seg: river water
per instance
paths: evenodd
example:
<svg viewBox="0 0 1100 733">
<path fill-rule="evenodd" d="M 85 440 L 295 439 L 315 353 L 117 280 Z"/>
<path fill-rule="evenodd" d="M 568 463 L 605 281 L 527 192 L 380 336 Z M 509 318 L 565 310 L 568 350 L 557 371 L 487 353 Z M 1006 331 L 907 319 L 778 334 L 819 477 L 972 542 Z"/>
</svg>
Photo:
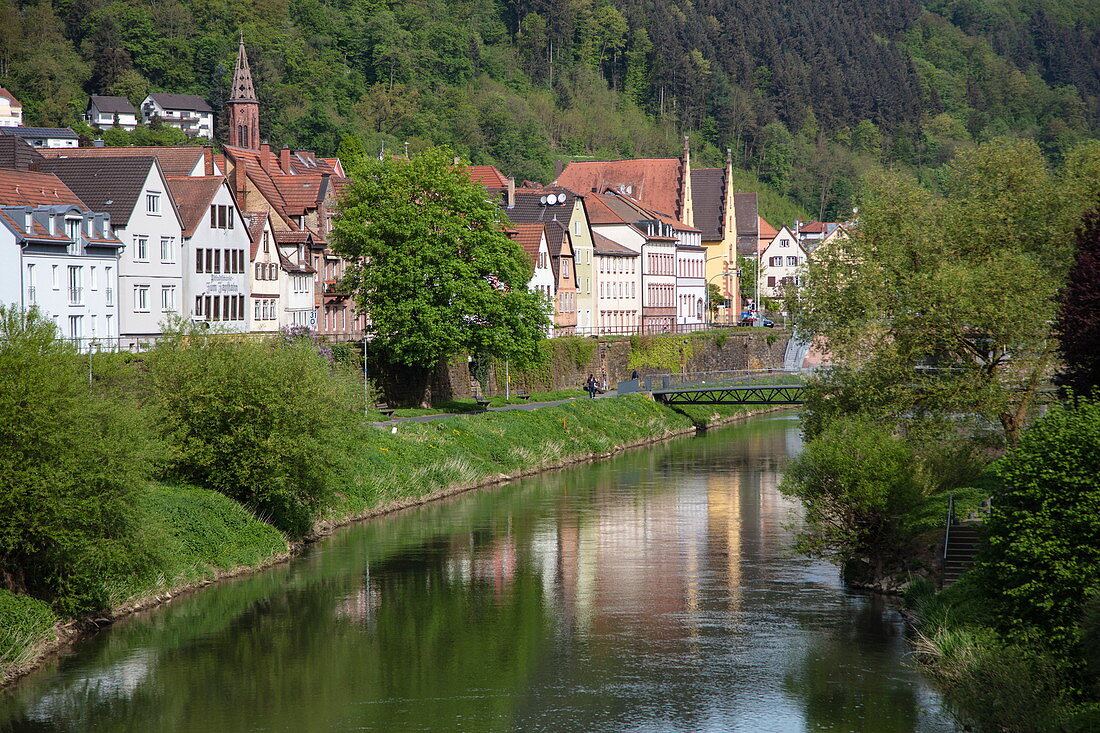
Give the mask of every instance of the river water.
<svg viewBox="0 0 1100 733">
<path fill-rule="evenodd" d="M 844 590 L 832 565 L 799 557 L 791 548 L 798 507 L 776 491 L 784 460 L 801 449 L 796 418 L 779 415 L 544 475 L 384 517 L 340 531 L 288 565 L 214 586 L 119 622 L 0 694 L 0 731 L 550 731 L 955 731 L 938 695 L 911 668 L 899 615 L 880 599 Z"/>
</svg>

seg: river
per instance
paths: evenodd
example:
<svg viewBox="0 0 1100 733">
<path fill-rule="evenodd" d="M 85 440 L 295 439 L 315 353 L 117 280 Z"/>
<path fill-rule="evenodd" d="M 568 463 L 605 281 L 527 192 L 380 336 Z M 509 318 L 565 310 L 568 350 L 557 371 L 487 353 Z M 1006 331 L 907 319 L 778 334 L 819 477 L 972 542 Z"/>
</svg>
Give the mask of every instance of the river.
<svg viewBox="0 0 1100 733">
<path fill-rule="evenodd" d="M 215 585 L 129 618 L 81 642 L 0 696 L 0 731 L 165 731 L 207 733 L 226 731 L 808 731 L 954 731 L 938 695 L 911 667 L 901 620 L 885 600 L 843 589 L 835 566 L 801 557 L 791 549 L 798 508 L 776 490 L 783 463 L 801 448 L 795 416 L 780 413 L 686 439 L 456 497 L 343 529 L 284 566 Z"/>
</svg>

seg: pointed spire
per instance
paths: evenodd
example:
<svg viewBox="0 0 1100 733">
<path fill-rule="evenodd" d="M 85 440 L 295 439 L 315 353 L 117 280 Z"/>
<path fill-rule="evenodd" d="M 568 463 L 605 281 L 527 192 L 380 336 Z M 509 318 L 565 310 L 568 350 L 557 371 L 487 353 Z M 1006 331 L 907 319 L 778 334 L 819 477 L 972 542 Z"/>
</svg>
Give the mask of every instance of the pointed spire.
<svg viewBox="0 0 1100 733">
<path fill-rule="evenodd" d="M 230 100 L 251 101 L 258 101 L 254 88 L 243 39 L 243 30 L 240 37 L 238 56 L 235 68 L 231 91 Z"/>
</svg>

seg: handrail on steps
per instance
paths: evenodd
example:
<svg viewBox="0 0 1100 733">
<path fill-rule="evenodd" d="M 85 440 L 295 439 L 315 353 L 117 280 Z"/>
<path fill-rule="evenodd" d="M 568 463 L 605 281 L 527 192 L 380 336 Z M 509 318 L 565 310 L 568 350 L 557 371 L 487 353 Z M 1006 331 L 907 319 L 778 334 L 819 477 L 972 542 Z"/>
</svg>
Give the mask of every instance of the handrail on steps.
<svg viewBox="0 0 1100 733">
<path fill-rule="evenodd" d="M 943 557 L 946 561 L 949 545 L 951 527 L 954 521 L 954 505 L 955 495 L 951 494 L 949 497 L 949 504 L 947 514 L 947 518 L 944 543 Z"/>
</svg>

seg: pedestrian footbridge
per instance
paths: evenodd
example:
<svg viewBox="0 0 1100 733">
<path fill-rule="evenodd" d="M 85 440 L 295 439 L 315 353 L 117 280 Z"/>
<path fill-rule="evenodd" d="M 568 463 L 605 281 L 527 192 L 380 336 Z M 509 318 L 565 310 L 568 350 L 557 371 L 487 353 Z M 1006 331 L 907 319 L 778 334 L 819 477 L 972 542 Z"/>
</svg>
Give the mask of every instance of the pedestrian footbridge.
<svg viewBox="0 0 1100 733">
<path fill-rule="evenodd" d="M 656 401 L 671 405 L 713 404 L 780 405 L 794 405 L 803 403 L 806 389 L 801 372 L 784 370 L 741 370 L 737 371 L 705 372 L 659 375 L 651 375 L 620 383 L 618 389 L 619 393 L 632 392 L 650 393 Z"/>
</svg>

